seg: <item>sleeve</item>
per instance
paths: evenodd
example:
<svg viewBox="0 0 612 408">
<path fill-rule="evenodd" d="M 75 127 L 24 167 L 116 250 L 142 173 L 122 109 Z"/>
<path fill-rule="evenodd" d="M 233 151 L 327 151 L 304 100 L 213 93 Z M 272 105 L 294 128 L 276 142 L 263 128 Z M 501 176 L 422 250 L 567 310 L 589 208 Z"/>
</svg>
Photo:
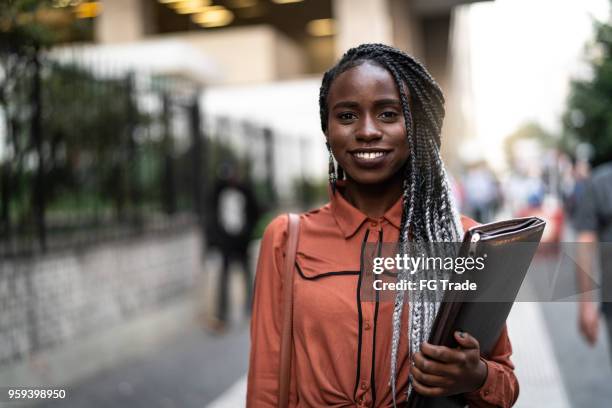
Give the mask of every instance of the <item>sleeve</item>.
<svg viewBox="0 0 612 408">
<path fill-rule="evenodd" d="M 586 185 L 582 194 L 576 198 L 577 201 L 576 216 L 574 221 L 577 232 L 597 232 L 597 212 L 595 192 L 592 180 L 589 180 Z"/>
<path fill-rule="evenodd" d="M 282 320 L 282 312 L 279 307 L 282 303 L 282 272 L 284 256 L 284 250 L 287 232 L 287 220 L 285 216 L 278 216 L 268 226 L 264 232 L 261 243 L 255 278 L 253 302 L 253 310 L 250 329 L 251 343 L 248 377 L 247 394 L 247 408 L 253 408 L 278 407 L 278 387 L 280 343 Z"/>
<path fill-rule="evenodd" d="M 497 342 L 488 358 L 481 357 L 486 364 L 488 370 L 486 379 L 483 385 L 478 389 L 472 392 L 465 394 L 469 407 L 480 408 L 500 407 L 504 408 L 513 406 L 517 399 L 519 394 L 519 386 L 518 381 L 514 373 L 514 366 L 510 359 L 512 352 L 512 348 L 507 331 L 507 327 L 505 324 Z"/>
</svg>

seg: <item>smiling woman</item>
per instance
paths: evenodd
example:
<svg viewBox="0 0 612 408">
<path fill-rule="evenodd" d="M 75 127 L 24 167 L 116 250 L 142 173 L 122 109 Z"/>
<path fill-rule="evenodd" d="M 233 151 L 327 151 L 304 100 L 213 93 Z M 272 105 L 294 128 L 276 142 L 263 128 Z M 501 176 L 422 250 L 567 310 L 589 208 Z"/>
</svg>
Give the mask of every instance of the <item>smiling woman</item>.
<svg viewBox="0 0 612 408">
<path fill-rule="evenodd" d="M 353 189 L 363 185 L 369 187 L 375 186 L 387 195 L 390 204 L 396 201 L 402 187 L 403 172 L 399 171 L 405 164 L 409 154 L 409 148 L 406 138 L 405 122 L 398 89 L 390 72 L 373 62 L 367 61 L 361 65 L 345 72 L 338 76 L 329 89 L 328 103 L 331 107 L 328 119 L 328 128 L 326 132 L 327 143 L 336 159 L 350 181 L 347 185 L 347 194 L 353 196 Z M 377 205 L 381 211 L 384 206 Z M 377 202 L 382 198 L 377 196 Z"/>
<path fill-rule="evenodd" d="M 460 400 L 475 407 L 512 406 L 518 395 L 518 385 L 510 359 L 511 347 L 505 326 L 491 355 L 481 355 L 478 341 L 467 333 L 456 332 L 457 349 L 431 345 L 426 342 L 443 293 L 441 289 L 408 294 L 398 289 L 394 303 L 361 299 L 362 276 L 368 272 L 364 265 L 366 243 L 380 246 L 384 242 L 396 242 L 401 256 L 408 253 L 408 245 L 459 241 L 463 230 L 475 225 L 475 221 L 458 215 L 451 197 L 445 170 L 440 157 L 440 134 L 444 113 L 442 92 L 423 66 L 401 51 L 381 44 L 365 44 L 348 51 L 338 64 L 325 73 L 321 85 L 319 103 L 322 128 L 329 151 L 330 204 L 301 215 L 295 266 L 289 291 L 292 295 L 292 334 L 289 381 L 288 404 L 284 404 L 281 383 L 281 339 L 285 277 L 283 266 L 288 253 L 288 218 L 280 215 L 267 227 L 262 240 L 257 269 L 251 328 L 251 348 L 247 400 L 248 407 L 325 407 L 332 406 L 389 407 L 404 403 L 412 391 L 431 397 L 457 395 Z M 408 270 L 398 272 L 398 282 L 408 279 Z"/>
</svg>

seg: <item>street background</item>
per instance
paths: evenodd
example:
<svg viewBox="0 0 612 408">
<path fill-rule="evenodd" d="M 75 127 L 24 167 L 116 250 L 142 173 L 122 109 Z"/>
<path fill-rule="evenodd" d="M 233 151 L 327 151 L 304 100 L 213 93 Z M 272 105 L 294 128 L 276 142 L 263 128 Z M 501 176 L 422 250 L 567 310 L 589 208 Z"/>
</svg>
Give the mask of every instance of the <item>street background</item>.
<svg viewBox="0 0 612 408">
<path fill-rule="evenodd" d="M 445 92 L 447 112 L 443 132 L 443 155 L 460 211 L 482 222 L 533 214 L 547 219 L 545 242 L 574 242 L 576 210 L 593 169 L 612 158 L 612 99 L 612 31 L 609 0 L 562 2 L 551 0 L 158 0 L 16 0 L 0 4 L 0 386 L 66 388 L 67 399 L 22 405 L 58 407 L 236 407 L 244 404 L 249 348 L 248 287 L 253 278 L 260 237 L 267 223 L 279 213 L 317 208 L 327 200 L 327 154 L 319 125 L 318 92 L 322 75 L 349 47 L 366 42 L 382 42 L 401 48 L 422 61 Z M 578 327 L 578 304 L 570 302 L 515 303 L 508 324 L 520 386 L 519 407 L 607 407 L 612 397 L 612 360 L 602 320 L 597 343 L 592 348 L 584 341 Z M 237 261 L 229 265 L 227 316 L 219 318 L 219 290 L 226 251 L 246 257 L 248 275 Z M 220 230 L 249 224 L 246 252 Z M 220 194 L 227 185 L 234 188 L 232 195 Z M 0 399 L 0 406 L 18 406 Z"/>
</svg>

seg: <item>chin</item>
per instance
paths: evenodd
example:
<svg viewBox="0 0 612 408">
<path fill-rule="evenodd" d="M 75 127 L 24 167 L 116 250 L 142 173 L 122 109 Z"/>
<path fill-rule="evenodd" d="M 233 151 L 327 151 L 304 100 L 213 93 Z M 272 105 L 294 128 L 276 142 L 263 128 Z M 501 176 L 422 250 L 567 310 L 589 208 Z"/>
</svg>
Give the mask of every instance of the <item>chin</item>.
<svg viewBox="0 0 612 408">
<path fill-rule="evenodd" d="M 350 175 L 350 173 L 348 173 L 352 182 L 357 184 L 370 185 L 383 184 L 391 179 L 392 175 L 372 174 L 359 174 L 355 176 Z"/>
</svg>

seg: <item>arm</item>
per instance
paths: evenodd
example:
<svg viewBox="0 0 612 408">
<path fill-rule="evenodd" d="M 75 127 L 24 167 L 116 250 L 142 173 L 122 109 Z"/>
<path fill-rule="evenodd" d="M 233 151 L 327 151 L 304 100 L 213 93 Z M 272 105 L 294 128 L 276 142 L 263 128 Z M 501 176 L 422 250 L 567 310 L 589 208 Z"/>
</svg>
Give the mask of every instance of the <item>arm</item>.
<svg viewBox="0 0 612 408">
<path fill-rule="evenodd" d="M 589 182 L 586 186 L 583 194 L 578 203 L 575 223 L 578 234 L 576 278 L 580 296 L 579 311 L 579 327 L 582 334 L 590 345 L 594 345 L 597 340 L 599 325 L 599 313 L 598 308 L 592 297 L 591 290 L 592 292 L 593 261 L 595 258 L 595 245 L 598 241 L 596 233 L 597 229 L 597 212 L 596 199 L 592 182 Z"/>
<path fill-rule="evenodd" d="M 478 341 L 467 333 L 456 332 L 455 337 L 460 347 L 455 349 L 423 343 L 420 350 L 415 356 L 412 370 L 413 378 L 412 384 L 416 392 L 426 396 L 434 397 L 464 394 L 470 407 L 482 408 L 497 407 L 511 407 L 518 397 L 519 388 L 518 383 L 513 371 L 514 367 L 510 359 L 512 352 L 505 324 L 500 336 L 488 359 L 481 357 Z"/>
<path fill-rule="evenodd" d="M 597 239 L 595 232 L 586 231 L 578 233 L 578 246 L 576 276 L 580 295 L 579 312 L 579 327 L 583 336 L 591 346 L 596 345 L 599 328 L 599 314 L 598 307 L 592 298 L 591 290 L 593 290 L 591 277 L 593 269 L 593 260 L 595 255 L 593 250 Z"/>
<path fill-rule="evenodd" d="M 253 302 L 253 311 L 251 323 L 251 345 L 249 365 L 247 393 L 247 407 L 259 408 L 274 407 L 278 405 L 280 338 L 282 323 L 282 312 L 280 308 L 282 301 L 282 268 L 284 256 L 283 251 L 285 246 L 287 225 L 286 217 L 280 216 L 271 222 L 265 231 L 262 239 L 256 273 Z"/>
<path fill-rule="evenodd" d="M 505 324 L 500 336 L 488 359 L 481 358 L 486 363 L 487 371 L 486 379 L 481 387 L 465 395 L 470 407 L 511 407 L 517 400 L 519 393 L 519 386 L 518 381 L 514 373 L 514 366 L 510 359 L 512 352 L 512 347 L 507 332 L 507 328 Z"/>
</svg>

